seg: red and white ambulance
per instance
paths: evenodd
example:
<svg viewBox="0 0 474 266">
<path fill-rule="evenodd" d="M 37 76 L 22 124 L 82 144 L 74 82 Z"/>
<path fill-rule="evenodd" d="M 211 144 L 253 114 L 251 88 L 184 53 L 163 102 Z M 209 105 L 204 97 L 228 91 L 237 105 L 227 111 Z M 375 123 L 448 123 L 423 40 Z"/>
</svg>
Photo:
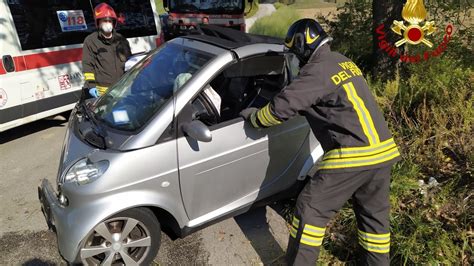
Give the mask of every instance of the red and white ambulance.
<svg viewBox="0 0 474 266">
<path fill-rule="evenodd" d="M 161 44 L 160 33 L 160 23 L 154 0 L 111 0 L 107 1 L 91 0 L 0 0 L 0 132 L 33 121 L 57 114 L 71 109 L 79 99 L 81 88 L 84 82 L 81 64 L 82 56 L 82 44 L 85 37 L 96 30 L 93 15 L 93 7 L 102 2 L 106 2 L 114 8 L 120 19 L 116 30 L 127 37 L 133 53 L 146 52 Z"/>
</svg>

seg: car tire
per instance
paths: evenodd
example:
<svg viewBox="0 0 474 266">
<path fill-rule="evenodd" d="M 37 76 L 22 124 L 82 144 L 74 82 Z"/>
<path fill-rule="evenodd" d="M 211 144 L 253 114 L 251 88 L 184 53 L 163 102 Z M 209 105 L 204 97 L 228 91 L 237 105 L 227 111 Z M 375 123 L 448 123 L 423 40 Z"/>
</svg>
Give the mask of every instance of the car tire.
<svg viewBox="0 0 474 266">
<path fill-rule="evenodd" d="M 161 242 L 161 233 L 160 224 L 151 210 L 147 208 L 134 208 L 118 213 L 96 225 L 86 238 L 80 250 L 80 259 L 84 265 L 110 265 L 115 263 L 147 265 L 151 265 L 158 252 Z"/>
</svg>

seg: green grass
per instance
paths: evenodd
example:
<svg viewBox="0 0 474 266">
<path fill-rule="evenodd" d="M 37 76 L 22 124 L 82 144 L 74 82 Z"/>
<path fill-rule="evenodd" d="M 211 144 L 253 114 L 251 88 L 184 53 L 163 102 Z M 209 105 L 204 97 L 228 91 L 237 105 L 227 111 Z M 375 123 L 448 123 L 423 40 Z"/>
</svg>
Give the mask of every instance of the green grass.
<svg viewBox="0 0 474 266">
<path fill-rule="evenodd" d="M 250 29 L 250 33 L 265 35 L 276 37 L 284 38 L 286 34 L 288 29 L 293 22 L 297 21 L 300 17 L 296 10 L 290 7 L 281 7 L 274 13 L 270 16 L 264 17 L 256 21 L 252 28 Z"/>
</svg>

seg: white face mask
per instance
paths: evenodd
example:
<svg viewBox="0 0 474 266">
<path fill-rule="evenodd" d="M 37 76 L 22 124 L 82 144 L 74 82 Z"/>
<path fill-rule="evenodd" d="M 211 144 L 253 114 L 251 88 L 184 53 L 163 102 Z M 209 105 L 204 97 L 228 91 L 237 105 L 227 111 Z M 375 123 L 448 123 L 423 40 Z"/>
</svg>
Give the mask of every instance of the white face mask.
<svg viewBox="0 0 474 266">
<path fill-rule="evenodd" d="M 113 28 L 113 24 L 110 22 L 103 22 L 100 24 L 100 28 L 104 33 L 108 33 L 107 34 L 112 32 Z"/>
</svg>

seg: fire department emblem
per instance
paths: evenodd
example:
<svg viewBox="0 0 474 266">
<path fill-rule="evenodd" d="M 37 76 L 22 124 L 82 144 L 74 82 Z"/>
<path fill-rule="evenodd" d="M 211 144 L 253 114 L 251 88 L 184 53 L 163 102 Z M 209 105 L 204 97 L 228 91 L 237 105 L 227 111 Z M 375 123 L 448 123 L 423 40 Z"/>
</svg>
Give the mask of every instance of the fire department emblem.
<svg viewBox="0 0 474 266">
<path fill-rule="evenodd" d="M 6 104 L 8 100 L 8 97 L 5 90 L 1 88 L 0 89 L 0 108 L 3 108 Z"/>
<path fill-rule="evenodd" d="M 425 37 L 432 35 L 436 30 L 435 23 L 432 21 L 427 21 L 421 27 L 421 23 L 425 21 L 427 16 L 427 12 L 424 5 L 423 0 L 408 0 L 404 7 L 402 11 L 402 18 L 406 21 L 408 25 L 405 25 L 405 21 L 400 21 L 394 20 L 391 30 L 404 38 L 395 43 L 395 46 L 398 47 L 406 43 L 410 44 L 415 45 L 422 43 L 431 48 L 433 47 L 433 43 Z"/>
</svg>

